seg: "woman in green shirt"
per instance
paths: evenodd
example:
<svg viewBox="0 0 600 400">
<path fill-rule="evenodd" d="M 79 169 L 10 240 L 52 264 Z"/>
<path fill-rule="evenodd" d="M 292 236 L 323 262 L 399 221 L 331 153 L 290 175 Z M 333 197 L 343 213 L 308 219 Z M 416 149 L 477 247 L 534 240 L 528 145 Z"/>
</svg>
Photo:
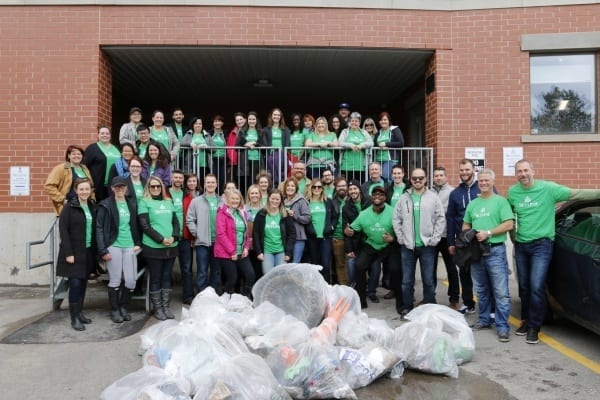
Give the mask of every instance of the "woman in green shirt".
<svg viewBox="0 0 600 400">
<path fill-rule="evenodd" d="M 217 189 L 217 193 L 222 193 L 226 180 L 226 140 L 223 129 L 224 123 L 224 118 L 220 115 L 214 115 L 212 122 L 213 128 L 211 137 L 212 143 L 212 151 L 211 155 L 212 159 L 212 166 L 211 173 L 216 175 L 218 184 Z"/>
<path fill-rule="evenodd" d="M 306 147 L 314 148 L 314 150 L 310 150 L 309 157 L 307 163 L 307 176 L 312 179 L 320 176 L 323 170 L 328 169 L 335 171 L 334 148 L 338 146 L 337 136 L 332 132 L 329 131 L 328 123 L 325 117 L 321 116 L 316 119 L 316 127 L 315 131 L 309 134 L 306 140 Z"/>
<path fill-rule="evenodd" d="M 383 179 L 389 182 L 394 178 L 391 175 L 392 166 L 402 161 L 402 158 L 399 150 L 390 150 L 393 149 L 398 149 L 404 147 L 404 140 L 403 135 L 399 127 L 391 125 L 391 118 L 388 112 L 382 112 L 379 116 L 380 120 L 379 123 L 380 129 L 375 139 L 374 145 L 378 148 L 375 153 L 375 161 L 379 161 L 382 166 L 382 175 Z"/>
<path fill-rule="evenodd" d="M 348 180 L 358 180 L 360 183 L 365 181 L 367 164 L 365 150 L 373 147 L 373 141 L 370 135 L 365 131 L 360 128 L 360 124 L 362 116 L 357 112 L 352 112 L 350 118 L 349 127 L 343 130 L 338 140 L 340 147 L 343 147 L 340 164 L 340 171 Z"/>
<path fill-rule="evenodd" d="M 203 129 L 203 119 L 200 117 L 193 117 L 190 121 L 190 128 L 186 133 L 181 142 L 181 146 L 190 147 L 194 156 L 193 158 L 188 158 L 191 162 L 191 166 L 189 165 L 183 170 L 191 171 L 202 180 L 200 183 L 202 185 L 204 176 L 210 171 L 211 165 L 210 150 L 207 148 L 212 146 L 212 138 L 208 132 Z"/>
<path fill-rule="evenodd" d="M 267 126 L 262 129 L 259 143 L 261 147 L 267 147 L 266 168 L 271 175 L 274 182 L 281 182 L 286 177 L 285 172 L 287 168 L 287 156 L 285 152 L 285 148 L 290 147 L 290 131 L 286 126 L 282 111 L 278 108 L 274 108 L 269 115 Z"/>
<path fill-rule="evenodd" d="M 171 287 L 171 276 L 175 259 L 178 255 L 178 244 L 180 228 L 173 202 L 161 179 L 151 175 L 144 190 L 144 196 L 138 207 L 138 220 L 143 232 L 142 243 L 142 248 L 144 259 L 149 270 L 150 288 L 150 299 L 152 303 L 155 318 L 162 320 L 174 318 L 174 315 L 170 309 Z"/>
<path fill-rule="evenodd" d="M 87 166 L 90 172 L 94 186 L 95 199 L 99 202 L 107 197 L 109 193 L 108 188 L 110 167 L 122 156 L 119 149 L 111 143 L 111 132 L 107 126 L 101 125 L 98 129 L 98 141 L 88 146 L 85 151 L 82 163 Z"/>
<path fill-rule="evenodd" d="M 250 110 L 247 117 L 246 123 L 239 132 L 236 141 L 236 146 L 245 148 L 239 152 L 238 173 L 240 177 L 240 188 L 243 192 L 245 182 L 254 182 L 255 178 L 260 171 L 260 165 L 261 155 L 258 149 L 258 142 L 260 133 L 262 129 L 256 112 Z"/>
<path fill-rule="evenodd" d="M 320 179 L 313 179 L 310 186 L 310 193 L 306 196 L 309 203 L 312 229 L 307 230 L 307 238 L 310 257 L 313 264 L 322 265 L 321 273 L 326 281 L 331 284 L 332 237 L 335 227 L 335 221 L 337 221 L 337 217 L 334 213 L 332 200 L 328 198 L 324 195 L 323 184 Z"/>
<path fill-rule="evenodd" d="M 306 134 L 303 128 L 302 123 L 302 118 L 301 114 L 297 113 L 292 113 L 290 117 L 291 124 L 290 131 L 290 147 L 293 148 L 288 151 L 288 157 L 289 161 L 292 165 L 298 161 L 303 161 L 304 154 L 305 152 L 303 148 L 305 146 Z"/>
</svg>

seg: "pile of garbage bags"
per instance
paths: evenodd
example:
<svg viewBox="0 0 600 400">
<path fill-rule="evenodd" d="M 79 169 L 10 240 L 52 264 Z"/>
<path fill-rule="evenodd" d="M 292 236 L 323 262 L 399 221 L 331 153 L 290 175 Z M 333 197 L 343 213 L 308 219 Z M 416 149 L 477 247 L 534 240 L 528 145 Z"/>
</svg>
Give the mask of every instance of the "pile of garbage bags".
<svg viewBox="0 0 600 400">
<path fill-rule="evenodd" d="M 235 294 L 218 296 L 211 287 L 196 296 L 189 309 L 182 309 L 182 321 L 168 320 L 151 326 L 142 333 L 138 352 L 142 359 L 142 368 L 116 381 L 102 392 L 101 400 L 226 400 L 325 399 L 323 398 L 356 399 L 354 389 L 366 386 L 381 376 L 400 377 L 409 368 L 429 373 L 458 377 L 458 365 L 471 360 L 475 350 L 474 337 L 462 315 L 442 305 L 422 305 L 405 316 L 409 320 L 394 330 L 385 321 L 371 318 L 361 311 L 358 295 L 352 288 L 345 286 L 330 286 L 321 278 L 320 266 L 309 264 L 287 264 L 275 268 L 258 281 L 253 289 L 254 302 L 243 296 Z"/>
</svg>

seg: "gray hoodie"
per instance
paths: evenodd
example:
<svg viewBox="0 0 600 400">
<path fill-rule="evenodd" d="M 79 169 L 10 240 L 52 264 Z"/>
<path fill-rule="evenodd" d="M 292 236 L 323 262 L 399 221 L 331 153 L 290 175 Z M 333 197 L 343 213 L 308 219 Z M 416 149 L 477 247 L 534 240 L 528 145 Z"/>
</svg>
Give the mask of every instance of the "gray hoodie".
<svg viewBox="0 0 600 400">
<path fill-rule="evenodd" d="M 443 206 L 438 196 L 433 192 L 429 190 L 425 190 L 421 197 L 420 208 L 420 235 L 423 242 L 426 246 L 436 246 L 440 241 L 446 226 L 444 210 Z M 411 196 L 413 189 L 411 188 L 402 194 L 395 207 L 392 222 L 396 236 L 400 245 L 403 245 L 412 251 L 415 247 L 415 241 L 413 203 Z"/>
</svg>

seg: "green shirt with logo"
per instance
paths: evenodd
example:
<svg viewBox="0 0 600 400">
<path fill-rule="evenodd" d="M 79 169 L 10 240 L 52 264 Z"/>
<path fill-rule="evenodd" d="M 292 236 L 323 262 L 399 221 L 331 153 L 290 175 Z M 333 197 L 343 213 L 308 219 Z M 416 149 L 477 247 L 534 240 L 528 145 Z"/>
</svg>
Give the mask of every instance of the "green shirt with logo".
<svg viewBox="0 0 600 400">
<path fill-rule="evenodd" d="M 351 223 L 351 229 L 357 231 L 361 231 L 367 236 L 366 243 L 377 250 L 381 250 L 389 245 L 383 238 L 383 234 L 387 232 L 389 235 L 394 236 L 394 232 L 392 224 L 393 210 L 391 206 L 386 203 L 380 213 L 375 213 L 372 206 L 369 207 L 360 212 L 359 216 Z"/>
<path fill-rule="evenodd" d="M 364 149 L 357 151 L 350 149 L 345 149 L 342 154 L 340 166 L 340 170 L 351 171 L 361 171 L 365 169 L 365 153 Z M 364 143 L 365 139 L 362 131 L 358 130 L 348 130 L 346 141 L 347 142 L 352 144 L 358 146 Z"/>
<path fill-rule="evenodd" d="M 246 142 L 252 142 L 257 143 L 258 141 L 258 133 L 256 129 L 254 128 L 250 128 L 247 130 L 246 137 Z M 247 150 L 247 159 L 251 161 L 255 161 L 260 160 L 260 157 L 259 150 L 253 149 L 254 150 L 251 149 Z"/>
<path fill-rule="evenodd" d="M 216 158 L 221 158 L 225 157 L 226 151 L 225 147 L 226 143 L 226 141 L 223 132 L 215 132 L 213 135 L 213 145 L 215 148 L 213 152 L 213 157 Z"/>
<path fill-rule="evenodd" d="M 92 221 L 93 221 L 91 212 L 88 205 L 86 204 L 81 204 L 81 206 L 84 212 L 86 221 L 86 225 L 85 242 L 86 248 L 87 248 L 91 247 L 92 237 Z"/>
<path fill-rule="evenodd" d="M 504 197 L 496 194 L 488 198 L 479 197 L 471 201 L 467 206 L 464 217 L 464 222 L 470 224 L 472 228 L 478 231 L 487 231 L 496 227 L 505 221 L 514 219 L 514 215 L 508 202 Z M 501 243 L 505 242 L 507 236 L 506 232 L 501 234 L 495 235 L 488 238 L 488 243 Z"/>
<path fill-rule="evenodd" d="M 183 202 L 184 192 L 181 190 L 170 190 L 169 191 L 172 198 L 175 209 L 176 215 L 181 228 L 179 234 L 180 238 L 182 236 L 184 224 L 183 217 Z"/>
<path fill-rule="evenodd" d="M 131 231 L 130 220 L 131 215 L 126 201 L 116 200 L 117 212 L 118 212 L 119 220 L 117 238 L 113 245 L 114 247 L 121 248 L 130 248 L 134 247 L 134 243 Z"/>
<path fill-rule="evenodd" d="M 170 200 L 165 199 L 161 200 L 149 198 L 142 198 L 138 208 L 138 214 L 148 214 L 149 221 L 152 228 L 164 237 L 169 237 L 173 236 L 173 224 L 172 220 L 175 209 L 173 202 Z M 160 248 L 173 247 L 177 246 L 177 242 L 175 242 L 169 246 L 166 246 L 161 243 L 156 242 L 144 232 L 142 242 L 146 246 L 154 248 Z"/>
<path fill-rule="evenodd" d="M 290 146 L 293 147 L 304 147 L 306 139 L 306 134 L 302 131 L 295 131 L 291 133 L 290 138 Z M 303 151 L 303 149 L 291 149 L 291 154 L 297 157 L 300 157 Z"/>
<path fill-rule="evenodd" d="M 280 225 L 281 217 L 281 213 L 271 214 L 267 213 L 265 218 L 264 241 L 264 253 L 269 254 L 276 254 L 284 252 L 283 237 L 282 239 Z"/>
<path fill-rule="evenodd" d="M 322 201 L 317 201 L 311 200 L 309 204 L 311 215 L 311 222 L 318 238 L 323 238 L 323 234 L 325 225 L 325 220 L 326 214 L 325 203 Z"/>
</svg>

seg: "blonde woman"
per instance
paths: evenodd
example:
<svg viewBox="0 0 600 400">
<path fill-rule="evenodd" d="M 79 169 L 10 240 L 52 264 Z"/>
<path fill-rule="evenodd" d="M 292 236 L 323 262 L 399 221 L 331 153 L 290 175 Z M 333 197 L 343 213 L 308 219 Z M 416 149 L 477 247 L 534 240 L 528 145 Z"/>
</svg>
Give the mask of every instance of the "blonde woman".
<svg viewBox="0 0 600 400">
<path fill-rule="evenodd" d="M 335 163 L 334 148 L 338 146 L 337 136 L 334 132 L 330 132 L 327 119 L 322 116 L 317 118 L 316 123 L 316 129 L 307 135 L 305 146 L 315 148 L 309 152 L 309 157 L 307 163 L 307 175 L 311 178 L 318 178 L 325 169 L 329 169 L 335 172 Z"/>
<path fill-rule="evenodd" d="M 308 246 L 312 264 L 322 265 L 321 274 L 328 283 L 331 283 L 332 239 L 333 234 L 338 216 L 335 212 L 332 201 L 324 195 L 323 184 L 320 179 L 314 179 L 311 183 L 310 188 L 310 192 L 307 196 L 310 212 L 312 229 L 308 230 Z"/>
</svg>

